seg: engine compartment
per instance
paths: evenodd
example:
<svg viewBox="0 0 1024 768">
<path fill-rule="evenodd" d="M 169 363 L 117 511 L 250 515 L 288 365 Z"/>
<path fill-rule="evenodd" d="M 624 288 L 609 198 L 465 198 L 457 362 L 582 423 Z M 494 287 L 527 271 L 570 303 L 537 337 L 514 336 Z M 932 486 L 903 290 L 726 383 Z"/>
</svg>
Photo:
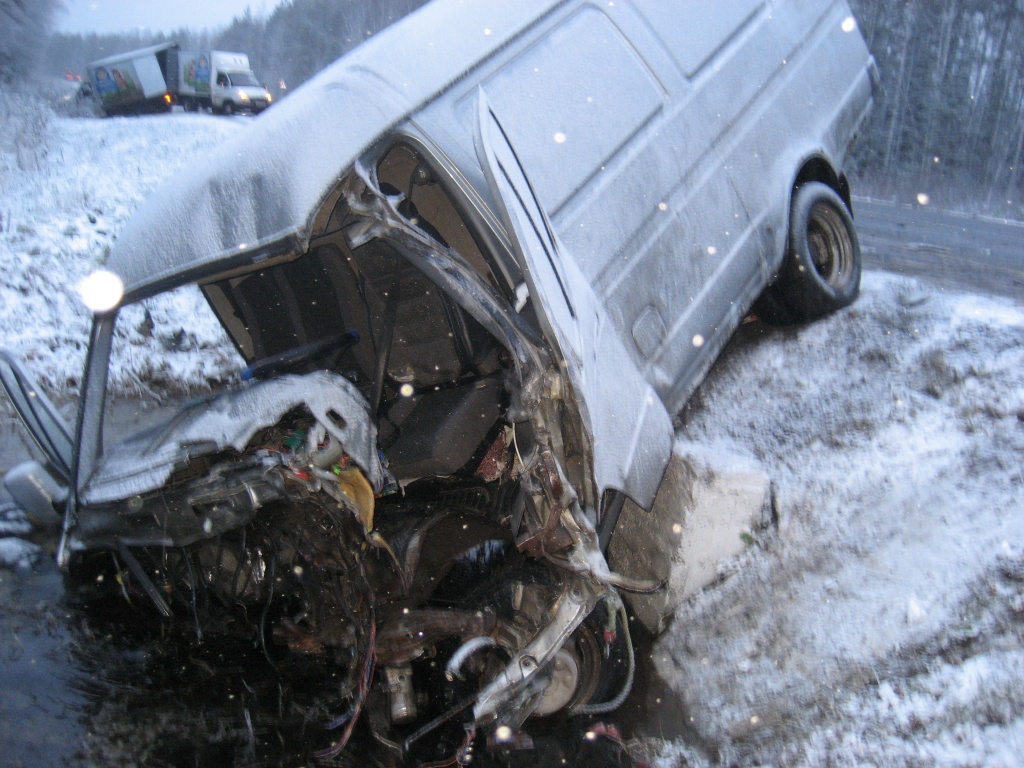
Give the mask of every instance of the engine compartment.
<svg viewBox="0 0 1024 768">
<path fill-rule="evenodd" d="M 361 714 L 376 741 L 399 758 L 439 759 L 454 750 L 470 748 L 475 732 L 473 708 L 509 665 L 558 619 L 561 605 L 573 601 L 584 615 L 577 625 L 558 624 L 565 637 L 517 692 L 515 705 L 501 707 L 491 722 L 519 727 L 527 716 L 573 715 L 614 705 L 631 684 L 632 657 L 624 611 L 615 593 L 582 598 L 590 589 L 582 577 L 518 551 L 513 531 L 521 527 L 527 501 L 503 432 L 470 478 L 430 478 L 409 484 L 401 494 L 388 475 L 377 490 L 306 408 L 298 407 L 273 426 L 259 431 L 243 451 L 227 451 L 189 461 L 161 490 L 129 499 L 110 511 L 120 520 L 149 518 L 166 509 L 168 519 L 189 515 L 199 518 L 208 535 L 188 543 L 115 546 L 112 552 L 81 553 L 73 571 L 93 596 L 116 589 L 134 604 L 154 606 L 168 626 L 202 639 L 226 635 L 249 638 L 271 661 L 296 654 L 320 657 L 338 670 L 336 701 L 343 711 L 326 724 L 338 734 L 320 756 L 336 755 L 348 741 Z M 528 436 L 519 435 L 520 450 L 531 448 Z"/>
</svg>

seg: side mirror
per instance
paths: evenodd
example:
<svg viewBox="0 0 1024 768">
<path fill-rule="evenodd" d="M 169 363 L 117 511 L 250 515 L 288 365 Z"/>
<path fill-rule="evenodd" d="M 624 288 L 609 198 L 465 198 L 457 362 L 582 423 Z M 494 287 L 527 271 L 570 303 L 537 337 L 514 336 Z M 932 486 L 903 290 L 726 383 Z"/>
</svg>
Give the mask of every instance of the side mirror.
<svg viewBox="0 0 1024 768">
<path fill-rule="evenodd" d="M 67 499 L 68 489 L 56 481 L 39 462 L 31 460 L 22 463 L 11 469 L 4 477 L 4 485 L 18 506 L 35 526 L 42 528 L 56 527 L 62 524 L 63 516 L 57 511 Z"/>
</svg>

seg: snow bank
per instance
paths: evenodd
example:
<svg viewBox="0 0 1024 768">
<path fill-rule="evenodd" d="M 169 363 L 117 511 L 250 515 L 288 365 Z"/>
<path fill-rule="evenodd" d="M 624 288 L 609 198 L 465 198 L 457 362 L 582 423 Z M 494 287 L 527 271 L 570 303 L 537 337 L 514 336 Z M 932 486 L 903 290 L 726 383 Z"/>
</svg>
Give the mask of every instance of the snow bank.
<svg viewBox="0 0 1024 768">
<path fill-rule="evenodd" d="M 18 538 L 11 537 L 9 538 L 0 538 L 0 568 L 30 569 L 39 559 L 42 555 L 42 549 L 37 545 Z"/>
<path fill-rule="evenodd" d="M 0 115 L 10 127 L 0 145 L 0 325 L 4 345 L 26 362 L 41 384 L 62 395 L 76 392 L 88 334 L 89 316 L 75 289 L 80 280 L 104 264 L 112 242 L 141 200 L 178 169 L 197 162 L 213 146 L 248 126 L 248 121 L 184 114 L 103 120 L 56 117 L 41 104 L 7 94 L 0 105 Z M 136 353 L 115 375 L 114 387 L 129 390 L 158 373 L 188 386 L 203 382 L 208 375 L 217 376 L 233 357 L 220 329 L 213 321 L 195 321 L 211 315 L 198 293 L 192 290 L 177 298 L 154 300 L 149 311 L 170 337 L 187 326 L 189 334 L 170 356 L 166 340 L 139 332 L 130 342 Z M 142 308 L 132 328 L 144 328 Z"/>
<path fill-rule="evenodd" d="M 938 293 L 915 281 L 867 272 L 862 300 L 838 316 L 798 329 L 745 328 L 686 410 L 683 436 L 694 441 L 730 444 L 759 458 L 773 482 L 779 526 L 730 567 L 728 578 L 687 602 L 654 650 L 655 665 L 676 693 L 709 757 L 726 764 L 815 765 L 1001 765 L 1008 754 L 1023 754 L 1024 666 L 1020 664 L 1022 583 L 1000 573 L 1024 573 L 1024 513 L 1024 316 L 1019 305 L 972 296 Z M 1001 614 L 1017 615 L 1018 628 L 983 644 L 974 633 L 995 632 Z M 980 596 L 1006 593 L 980 610 Z M 958 659 L 949 659 L 949 649 L 963 646 Z M 679 756 L 674 764 L 694 764 Z"/>
</svg>

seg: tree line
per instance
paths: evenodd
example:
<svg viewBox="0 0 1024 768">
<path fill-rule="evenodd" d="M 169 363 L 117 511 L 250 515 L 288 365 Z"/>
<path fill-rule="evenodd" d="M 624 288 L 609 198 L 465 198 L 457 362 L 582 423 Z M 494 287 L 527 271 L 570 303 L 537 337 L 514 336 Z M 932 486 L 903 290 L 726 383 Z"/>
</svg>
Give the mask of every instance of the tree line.
<svg viewBox="0 0 1024 768">
<path fill-rule="evenodd" d="M 858 141 L 855 159 L 859 176 L 877 190 L 913 199 L 917 192 L 927 193 L 936 204 L 1018 217 L 1024 213 L 1024 52 L 1024 0 L 849 0 L 881 73 L 881 89 L 871 121 Z"/>
<path fill-rule="evenodd" d="M 903 199 L 913 199 L 923 191 L 938 205 L 1024 217 L 1024 0 L 849 0 L 878 66 L 882 81 L 875 109 L 854 150 L 853 169 L 863 190 Z M 424 0 L 285 0 L 265 19 L 247 12 L 223 30 L 211 33 L 182 29 L 167 35 L 53 35 L 44 47 L 39 31 L 48 23 L 59 0 L 0 0 L 0 77 L 30 61 L 33 44 L 43 51 L 43 67 L 48 73 L 81 72 L 86 62 L 119 52 L 173 39 L 185 47 L 247 51 L 257 73 L 273 89 L 292 89 L 369 36 L 422 4 Z M 34 34 L 19 35 L 18 24 Z"/>
<path fill-rule="evenodd" d="M 173 40 L 187 50 L 213 49 L 246 52 L 253 69 L 269 88 L 279 96 L 296 87 L 367 38 L 422 5 L 426 0 L 285 0 L 266 18 L 257 17 L 248 9 L 225 28 L 212 32 L 185 28 L 157 34 L 137 32 L 121 34 L 53 34 L 43 52 L 41 69 L 50 75 L 82 74 L 87 63 L 119 53 Z M 29 2 L 29 0 L 0 0 L 0 2 Z M 48 2 L 56 0 L 30 0 L 34 2 Z"/>
</svg>

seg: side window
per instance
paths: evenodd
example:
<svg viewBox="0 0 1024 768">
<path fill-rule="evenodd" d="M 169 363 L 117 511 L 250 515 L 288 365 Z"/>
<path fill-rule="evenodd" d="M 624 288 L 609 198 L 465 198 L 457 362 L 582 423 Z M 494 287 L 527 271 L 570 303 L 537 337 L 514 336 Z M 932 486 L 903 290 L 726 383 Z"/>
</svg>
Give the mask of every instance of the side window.
<svg viewBox="0 0 1024 768">
<path fill-rule="evenodd" d="M 399 144 L 387 152 L 380 162 L 378 170 L 380 180 L 404 195 L 403 214 L 416 219 L 415 223 L 440 242 L 452 248 L 464 258 L 496 288 L 501 290 L 499 283 L 481 248 L 454 205 L 450 196 L 441 184 L 437 183 L 428 167 L 410 146 Z"/>
<path fill-rule="evenodd" d="M 679 67 L 687 77 L 692 77 L 704 66 L 755 13 L 765 6 L 765 0 L 732 0 L 726 3 L 719 0 L 689 0 L 684 3 L 668 3 L 661 0 L 633 0 L 635 5 L 666 44 Z"/>
</svg>

